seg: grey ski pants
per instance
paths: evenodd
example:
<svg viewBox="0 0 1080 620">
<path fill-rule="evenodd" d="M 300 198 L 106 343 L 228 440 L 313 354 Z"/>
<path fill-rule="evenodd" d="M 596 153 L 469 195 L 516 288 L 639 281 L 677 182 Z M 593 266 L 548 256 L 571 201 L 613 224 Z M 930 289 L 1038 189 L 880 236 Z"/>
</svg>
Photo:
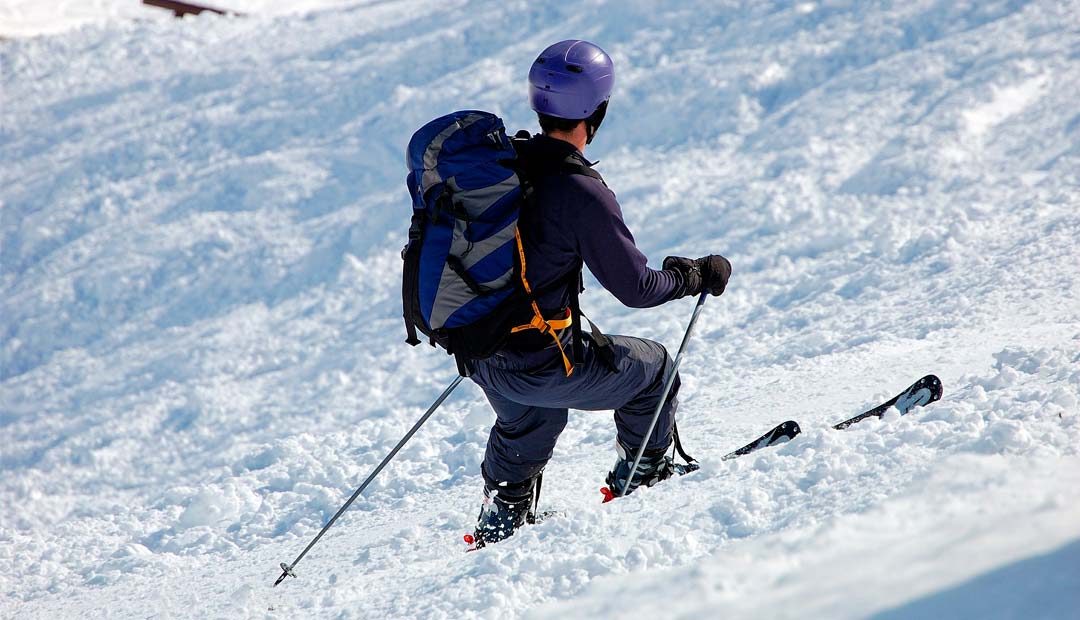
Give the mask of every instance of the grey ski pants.
<svg viewBox="0 0 1080 620">
<path fill-rule="evenodd" d="M 640 445 L 662 392 L 665 375 L 672 362 L 663 345 L 649 340 L 618 335 L 609 337 L 617 373 L 601 360 L 595 344 L 589 337 L 583 338 L 583 359 L 570 377 L 566 377 L 559 354 L 553 348 L 534 352 L 502 351 L 490 358 L 474 362 L 473 381 L 483 389 L 497 417 L 489 436 L 482 471 L 489 484 L 524 482 L 538 474 L 551 458 L 556 441 L 567 422 L 568 408 L 583 410 L 613 410 L 618 439 L 624 445 L 635 451 Z M 648 449 L 667 447 L 671 440 L 680 382 L 677 376 L 649 440 Z"/>
</svg>

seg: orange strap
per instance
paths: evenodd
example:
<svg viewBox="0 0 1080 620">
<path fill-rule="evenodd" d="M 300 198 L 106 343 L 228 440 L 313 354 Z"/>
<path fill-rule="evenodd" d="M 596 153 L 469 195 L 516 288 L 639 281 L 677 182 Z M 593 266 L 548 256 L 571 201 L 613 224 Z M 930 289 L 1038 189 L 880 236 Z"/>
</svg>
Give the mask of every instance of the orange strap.
<svg viewBox="0 0 1080 620">
<path fill-rule="evenodd" d="M 544 319 L 535 300 L 531 304 L 534 314 L 530 323 L 517 326 L 511 329 L 511 333 L 516 333 L 534 328 L 544 334 L 551 334 L 563 360 L 566 376 L 571 376 L 573 372 L 573 365 L 565 352 L 557 331 L 564 329 L 572 324 L 572 316 L 568 309 L 566 318 L 549 320 Z M 515 228 L 515 237 L 521 263 L 521 278 L 526 291 L 531 297 L 532 291 L 526 277 L 526 260 L 519 231 Z"/>
<path fill-rule="evenodd" d="M 540 329 L 542 332 L 544 324 L 554 330 L 562 330 L 572 325 L 572 317 L 568 308 L 564 319 L 549 319 L 545 320 L 541 319 L 542 323 L 538 322 L 535 315 L 530 323 L 517 326 L 511 329 L 511 334 L 530 329 Z"/>
</svg>

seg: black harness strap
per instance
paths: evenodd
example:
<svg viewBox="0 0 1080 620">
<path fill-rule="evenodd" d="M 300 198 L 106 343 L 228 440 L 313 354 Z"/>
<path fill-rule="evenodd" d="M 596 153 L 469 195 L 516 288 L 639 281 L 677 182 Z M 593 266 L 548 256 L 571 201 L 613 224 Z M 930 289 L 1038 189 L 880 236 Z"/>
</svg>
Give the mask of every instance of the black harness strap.
<svg viewBox="0 0 1080 620">
<path fill-rule="evenodd" d="M 460 341 L 461 335 L 455 331 L 451 331 L 449 335 L 449 346 L 446 352 L 453 356 L 460 376 L 468 378 L 472 373 L 467 354 L 464 353 L 467 349 L 460 345 Z"/>
<path fill-rule="evenodd" d="M 457 367 L 459 375 L 466 378 L 470 377 L 472 373 L 469 365 L 467 360 L 461 355 L 454 355 L 454 357 Z"/>
<path fill-rule="evenodd" d="M 426 215 L 421 211 L 414 211 L 411 221 L 408 236 L 408 243 L 402 251 L 401 256 L 408 266 L 409 261 L 417 261 L 423 234 L 423 229 L 426 222 Z M 411 291 L 403 289 L 403 313 L 407 334 L 407 345 L 416 346 L 421 342 L 417 337 L 416 325 L 413 316 L 410 312 L 410 302 L 415 294 L 415 287 Z M 408 277 L 403 283 L 408 288 Z"/>
<path fill-rule="evenodd" d="M 590 332 L 589 336 L 595 346 L 595 350 L 600 360 L 608 369 L 614 373 L 621 372 L 615 359 L 615 355 L 612 346 L 612 340 L 607 336 L 585 315 L 579 310 L 579 315 L 585 318 L 590 327 Z"/>
<path fill-rule="evenodd" d="M 572 320 L 572 345 L 573 349 L 572 358 L 572 362 L 576 365 L 583 363 L 584 357 L 582 339 L 581 320 L 582 314 L 580 310 L 579 299 L 579 293 L 583 290 L 581 265 L 577 269 L 577 278 L 570 285 L 570 297 L 569 301 Z"/>
<path fill-rule="evenodd" d="M 422 342 L 417 338 L 417 334 L 415 325 L 407 316 L 405 319 L 405 324 L 407 331 L 407 338 L 406 343 L 412 346 L 417 346 Z"/>
</svg>

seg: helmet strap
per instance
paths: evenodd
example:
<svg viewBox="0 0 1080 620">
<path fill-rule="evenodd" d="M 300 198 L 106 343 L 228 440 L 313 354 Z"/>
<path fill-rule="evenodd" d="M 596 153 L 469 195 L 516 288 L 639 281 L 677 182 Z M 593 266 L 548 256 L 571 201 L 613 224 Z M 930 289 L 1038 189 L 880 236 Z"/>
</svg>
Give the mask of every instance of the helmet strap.
<svg viewBox="0 0 1080 620">
<path fill-rule="evenodd" d="M 608 104 L 608 100 L 604 100 L 589 117 L 585 119 L 587 136 L 586 144 L 591 144 L 592 141 L 606 114 Z"/>
</svg>

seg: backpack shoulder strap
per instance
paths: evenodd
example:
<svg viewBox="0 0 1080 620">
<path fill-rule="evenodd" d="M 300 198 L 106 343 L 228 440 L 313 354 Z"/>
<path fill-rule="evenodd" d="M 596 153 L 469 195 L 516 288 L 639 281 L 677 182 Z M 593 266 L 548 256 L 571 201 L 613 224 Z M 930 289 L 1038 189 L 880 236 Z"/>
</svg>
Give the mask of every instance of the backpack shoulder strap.
<svg viewBox="0 0 1080 620">
<path fill-rule="evenodd" d="M 595 170 L 591 167 L 580 163 L 575 157 L 571 156 L 561 164 L 561 170 L 563 174 L 586 176 L 598 180 L 606 186 L 606 183 L 600 173 Z"/>
<path fill-rule="evenodd" d="M 565 175 L 577 175 L 590 177 L 605 183 L 603 177 L 593 168 L 598 162 L 583 162 L 583 157 L 577 153 L 571 153 L 563 160 L 557 163 L 553 162 L 535 169 L 530 170 L 531 174 L 527 174 L 522 166 L 516 162 L 507 164 L 525 181 L 525 177 L 531 177 L 531 181 L 536 181 L 544 177 L 560 174 Z M 516 152 L 521 155 L 523 145 L 532 138 L 527 130 L 519 130 L 511 140 L 511 144 Z"/>
<path fill-rule="evenodd" d="M 517 239 L 522 271 L 521 277 L 525 287 L 526 297 L 532 305 L 537 323 L 531 327 L 553 335 L 564 362 L 567 376 L 573 373 L 572 368 L 583 360 L 582 331 L 582 315 L 579 304 L 579 293 L 583 290 L 582 273 L 583 266 L 580 262 L 566 275 L 543 287 L 532 290 L 524 276 L 524 253 L 518 233 Z M 504 162 L 518 175 L 524 200 L 528 202 L 535 200 L 535 186 L 538 181 L 548 176 L 561 175 L 576 175 L 590 177 L 606 185 L 601 175 L 578 154 L 572 153 L 560 162 L 535 170 L 526 171 L 526 167 L 515 161 Z M 545 292 L 559 286 L 569 286 L 569 325 L 572 331 L 572 351 L 568 357 L 553 329 L 559 329 L 552 323 L 544 320 L 536 304 L 536 299 Z M 607 346 L 611 343 L 589 320 L 591 331 L 603 355 L 612 355 Z M 523 130 L 518 132 L 511 143 L 520 154 L 520 146 L 529 139 L 529 134 Z M 619 372 L 612 361 L 603 359 L 614 371 Z M 530 326 L 523 325 L 513 329 L 520 330 Z M 541 327 L 540 322 L 546 323 L 547 330 Z"/>
</svg>

